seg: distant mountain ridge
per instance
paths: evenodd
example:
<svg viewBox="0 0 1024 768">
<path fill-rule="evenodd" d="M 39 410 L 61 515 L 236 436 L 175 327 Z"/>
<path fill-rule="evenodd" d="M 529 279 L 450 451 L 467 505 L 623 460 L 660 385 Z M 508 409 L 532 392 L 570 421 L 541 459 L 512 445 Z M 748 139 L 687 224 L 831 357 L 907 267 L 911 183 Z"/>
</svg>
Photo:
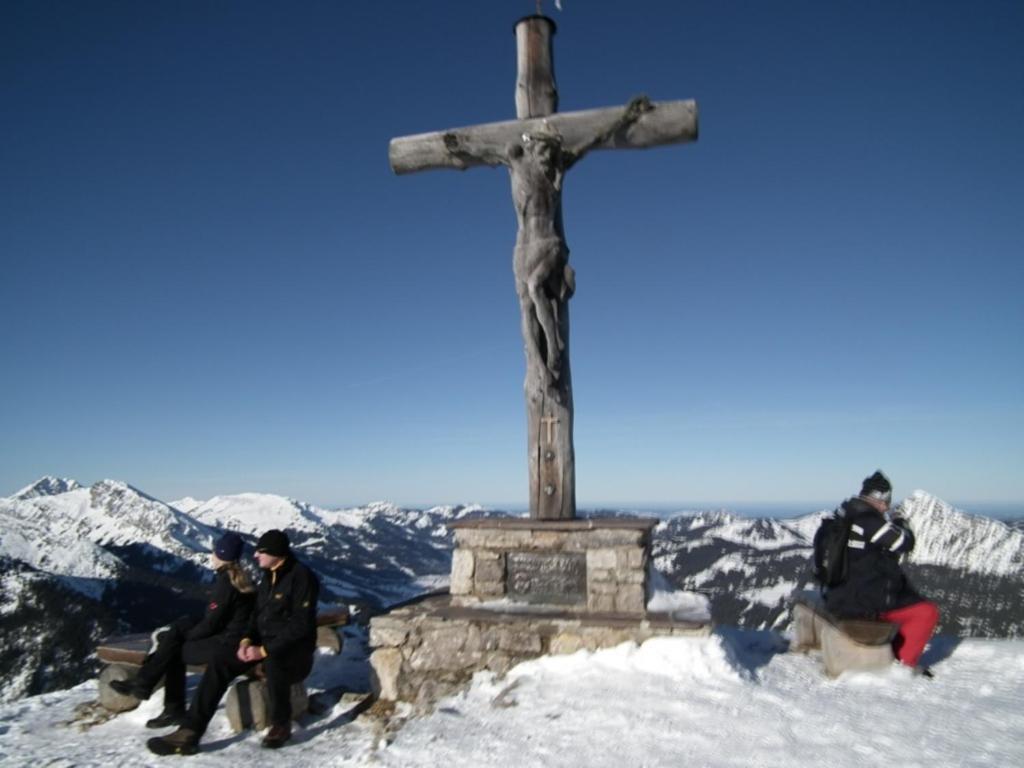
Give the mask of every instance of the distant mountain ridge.
<svg viewBox="0 0 1024 768">
<path fill-rule="evenodd" d="M 901 502 L 898 509 L 906 518 L 915 534 L 916 546 L 909 559 L 912 564 L 941 566 L 970 570 L 987 574 L 1012 575 L 1024 572 L 1024 531 L 1006 522 L 963 512 L 924 491 L 918 490 Z"/>
<path fill-rule="evenodd" d="M 245 494 L 179 502 L 188 512 L 152 497 L 122 481 L 104 479 L 87 488 L 69 479 L 45 478 L 0 501 L 0 574 L 4 588 L 0 601 L 0 701 L 77 682 L 93 671 L 89 657 L 97 641 L 110 633 L 146 630 L 183 614 L 202 611 L 203 581 L 211 576 L 205 567 L 214 542 L 226 529 L 238 532 L 247 543 L 249 556 L 259 534 L 272 527 L 288 530 L 294 551 L 320 575 L 324 603 L 363 603 L 375 609 L 445 584 L 450 566 L 450 545 L 445 522 L 483 512 L 479 507 L 436 507 L 425 510 L 406 510 L 381 502 L 350 510 L 325 510 L 306 503 L 267 494 Z M 61 653 L 59 665 L 47 661 L 48 649 L 67 646 L 69 632 L 76 637 L 74 654 Z"/>
<path fill-rule="evenodd" d="M 57 495 L 68 491 L 75 490 L 81 487 L 78 482 L 72 479 L 49 476 L 45 476 L 15 493 L 11 498 L 23 500 L 45 496 Z"/>
<path fill-rule="evenodd" d="M 164 503 L 121 481 L 103 480 L 87 488 L 72 480 L 47 477 L 0 501 L 0 570 L 4 588 L 0 610 L 0 700 L 67 685 L 91 672 L 90 650 L 103 634 L 148 628 L 182 613 L 202 609 L 198 602 L 208 554 L 216 538 L 226 530 L 237 531 L 248 544 L 247 555 L 261 532 L 273 527 L 287 530 L 297 554 L 321 575 L 324 602 L 356 602 L 379 608 L 446 584 L 451 563 L 450 521 L 484 515 L 506 515 L 477 506 L 444 506 L 407 510 L 385 502 L 335 511 L 276 495 L 247 493 Z M 788 519 L 746 517 L 720 511 L 681 514 L 659 522 L 653 537 L 654 565 L 672 586 L 707 595 L 715 622 L 755 628 L 784 628 L 788 621 L 788 598 L 794 591 L 812 587 L 809 569 L 811 542 L 825 511 Z M 941 601 L 944 632 L 985 636 L 1024 636 L 1024 530 L 1000 521 L 967 514 L 920 490 L 899 504 L 920 542 L 906 568 L 923 592 Z M 39 649 L 60 647 L 59 664 L 47 660 Z M 76 635 L 74 650 L 64 648 L 69 631 Z M 77 610 L 59 610 L 71 601 Z"/>
<path fill-rule="evenodd" d="M 179 511 L 119 481 L 104 480 L 85 488 L 72 481 L 68 490 L 45 491 L 55 486 L 41 481 L 33 486 L 34 492 L 30 496 L 0 499 L 0 516 L 8 521 L 0 532 L 0 554 L 15 556 L 33 566 L 54 574 L 100 578 L 110 578 L 112 566 L 110 552 L 120 546 L 148 547 L 161 560 L 167 555 L 202 565 L 204 552 L 210 550 L 216 531 Z M 27 531 L 32 532 L 30 557 L 17 556 L 16 538 Z"/>
<path fill-rule="evenodd" d="M 384 502 L 346 510 L 328 510 L 281 496 L 249 493 L 215 497 L 208 501 L 188 500 L 187 512 L 152 497 L 122 481 L 103 480 L 85 488 L 74 481 L 56 485 L 45 478 L 27 489 L 32 493 L 0 499 L 0 516 L 10 522 L 0 530 L 0 554 L 51 574 L 100 579 L 116 577 L 126 566 L 124 553 L 131 552 L 159 570 L 167 570 L 184 561 L 202 568 L 216 538 L 228 530 L 237 532 L 251 543 L 269 527 L 287 530 L 295 550 L 309 560 L 336 561 L 348 575 L 328 563 L 323 575 L 338 597 L 386 600 L 406 597 L 410 583 L 423 576 L 442 576 L 448 571 L 445 522 L 484 513 L 481 507 L 448 506 L 408 511 Z M 410 563 L 403 561 L 401 541 L 422 540 L 426 551 L 417 553 Z M 432 556 L 440 547 L 441 559 Z"/>
<path fill-rule="evenodd" d="M 813 537 L 822 518 L 832 511 L 824 511 L 790 519 L 741 517 L 720 511 L 675 517 L 658 525 L 654 538 L 655 565 L 679 587 L 708 594 L 712 602 L 712 614 L 717 621 L 759 628 L 782 628 L 789 620 L 787 598 L 795 591 L 815 588 L 810 567 Z M 925 594 L 939 601 L 943 608 L 943 631 L 954 634 L 1007 637 L 1024 635 L 1024 531 L 1007 523 L 962 512 L 920 489 L 899 503 L 896 511 L 908 520 L 918 542 L 905 567 L 913 583 Z"/>
</svg>

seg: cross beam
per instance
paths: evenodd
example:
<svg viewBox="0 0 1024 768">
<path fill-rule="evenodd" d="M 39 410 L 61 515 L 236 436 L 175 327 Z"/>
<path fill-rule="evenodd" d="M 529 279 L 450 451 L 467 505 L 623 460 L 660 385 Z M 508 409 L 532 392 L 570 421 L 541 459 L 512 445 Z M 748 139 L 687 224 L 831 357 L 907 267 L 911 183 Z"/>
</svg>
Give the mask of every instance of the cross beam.
<svg viewBox="0 0 1024 768">
<path fill-rule="evenodd" d="M 559 134 L 565 148 L 571 151 L 573 147 L 592 149 L 639 149 L 695 141 L 698 135 L 697 104 L 692 100 L 648 102 L 635 121 L 623 121 L 628 107 L 613 107 L 556 114 L 546 117 L 524 120 L 506 121 L 408 136 L 392 139 L 389 146 L 389 165 L 397 175 L 432 169 L 450 169 L 463 170 L 476 166 L 507 165 L 507 150 L 524 137 L 545 130 Z"/>
<path fill-rule="evenodd" d="M 562 220 L 561 197 L 565 173 L 589 151 L 600 149 L 635 149 L 695 141 L 698 133 L 697 105 L 692 101 L 653 102 L 642 96 L 624 106 L 557 114 L 557 96 L 552 65 L 551 40 L 556 28 L 553 20 L 539 15 L 522 18 L 516 25 L 518 71 L 516 101 L 518 119 L 396 138 L 390 142 L 389 161 L 396 174 L 435 169 L 465 169 L 476 166 L 506 166 L 509 170 L 518 226 L 513 263 L 527 366 L 524 386 L 527 408 L 531 518 L 538 519 L 571 519 L 575 517 L 575 464 L 573 440 L 573 405 L 569 359 L 569 328 L 568 301 L 575 289 L 575 273 L 569 263 Z"/>
</svg>

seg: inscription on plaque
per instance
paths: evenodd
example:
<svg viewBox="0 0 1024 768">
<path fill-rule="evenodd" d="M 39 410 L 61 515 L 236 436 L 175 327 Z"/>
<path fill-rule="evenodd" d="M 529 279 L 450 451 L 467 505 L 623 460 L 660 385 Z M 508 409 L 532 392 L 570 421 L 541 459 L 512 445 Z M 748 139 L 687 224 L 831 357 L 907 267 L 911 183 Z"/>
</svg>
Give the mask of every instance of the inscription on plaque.
<svg viewBox="0 0 1024 768">
<path fill-rule="evenodd" d="M 526 602 L 564 605 L 587 604 L 586 553 L 536 553 L 512 552 L 507 555 L 507 593 L 509 598 Z"/>
</svg>

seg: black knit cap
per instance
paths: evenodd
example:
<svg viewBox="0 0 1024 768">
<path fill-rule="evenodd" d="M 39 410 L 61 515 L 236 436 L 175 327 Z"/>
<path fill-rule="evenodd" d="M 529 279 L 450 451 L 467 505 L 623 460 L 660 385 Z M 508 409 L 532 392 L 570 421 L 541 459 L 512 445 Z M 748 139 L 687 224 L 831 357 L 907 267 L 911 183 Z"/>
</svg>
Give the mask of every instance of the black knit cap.
<svg viewBox="0 0 1024 768">
<path fill-rule="evenodd" d="M 892 490 L 892 486 L 886 475 L 879 470 L 864 480 L 862 486 L 860 494 L 862 497 L 886 502 L 887 503 L 891 502 Z"/>
<path fill-rule="evenodd" d="M 284 557 L 290 554 L 290 546 L 288 537 L 284 532 L 276 529 L 272 529 L 264 533 L 259 539 L 256 544 L 255 553 L 264 553 L 276 557 Z"/>
</svg>

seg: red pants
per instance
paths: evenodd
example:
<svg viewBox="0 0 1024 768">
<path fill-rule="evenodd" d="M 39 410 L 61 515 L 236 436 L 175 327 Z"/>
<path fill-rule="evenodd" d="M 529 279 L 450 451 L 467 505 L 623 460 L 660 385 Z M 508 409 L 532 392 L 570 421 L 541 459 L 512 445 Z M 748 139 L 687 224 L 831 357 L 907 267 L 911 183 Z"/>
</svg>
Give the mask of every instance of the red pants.
<svg viewBox="0 0 1024 768">
<path fill-rule="evenodd" d="M 898 625 L 898 633 L 893 642 L 893 649 L 900 662 L 911 667 L 916 666 L 924 649 L 934 630 L 939 618 L 939 611 L 936 605 L 929 601 L 922 601 L 902 608 L 881 613 L 881 619 Z"/>
</svg>

